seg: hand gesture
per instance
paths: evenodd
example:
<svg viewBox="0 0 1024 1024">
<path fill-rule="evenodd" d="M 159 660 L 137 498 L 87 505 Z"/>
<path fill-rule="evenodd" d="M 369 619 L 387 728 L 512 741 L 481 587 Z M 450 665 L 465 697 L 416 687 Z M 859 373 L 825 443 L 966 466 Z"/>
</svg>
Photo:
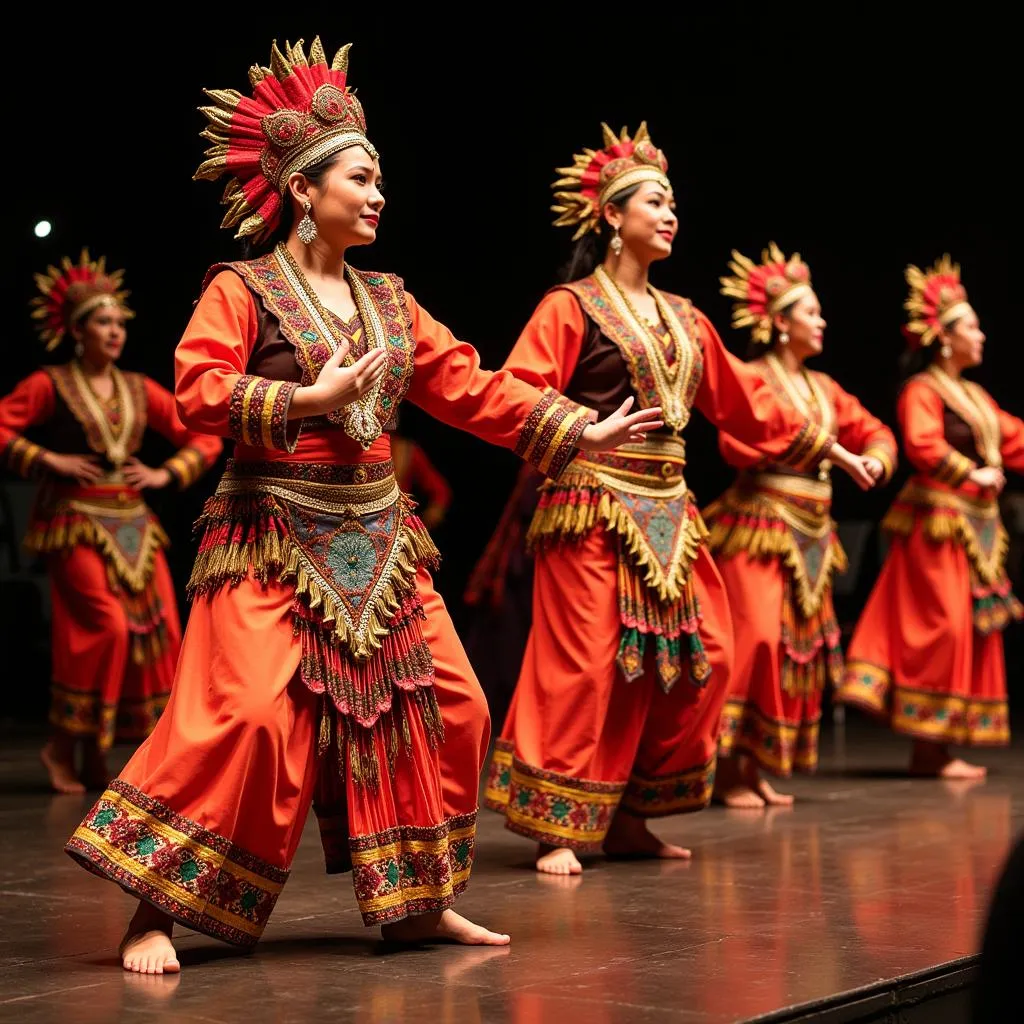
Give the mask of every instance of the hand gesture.
<svg viewBox="0 0 1024 1024">
<path fill-rule="evenodd" d="M 632 395 L 612 414 L 595 424 L 588 425 L 583 432 L 577 445 L 584 451 L 608 451 L 627 443 L 644 443 L 646 434 L 663 426 L 660 407 L 653 407 L 630 414 L 629 411 L 634 402 Z"/>
</svg>

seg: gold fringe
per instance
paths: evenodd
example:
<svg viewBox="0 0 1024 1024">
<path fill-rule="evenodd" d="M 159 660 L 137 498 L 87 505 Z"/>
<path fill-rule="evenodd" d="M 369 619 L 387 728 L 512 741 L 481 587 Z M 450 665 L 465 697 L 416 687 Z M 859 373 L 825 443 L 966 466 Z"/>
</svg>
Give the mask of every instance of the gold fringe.
<svg viewBox="0 0 1024 1024">
<path fill-rule="evenodd" d="M 274 519 L 255 539 L 210 546 L 198 554 L 188 585 L 189 596 L 215 589 L 227 582 L 237 583 L 247 575 L 251 567 L 257 580 L 264 584 L 273 578 L 282 583 L 294 581 L 296 593 L 339 643 L 358 660 L 370 659 L 381 646 L 381 639 L 389 634 L 388 623 L 401 609 L 402 598 L 412 592 L 419 565 L 435 562 L 440 555 L 425 527 L 401 525 L 391 578 L 378 593 L 363 634 L 350 628 L 338 601 L 301 548 L 288 534 L 284 509 L 277 508 Z M 206 514 L 196 525 L 211 530 L 250 523 L 256 525 L 243 511 L 253 511 L 252 499 L 242 498 L 228 501 L 230 513 L 223 519 Z M 258 502 L 261 513 L 267 515 L 271 500 Z M 412 511 L 403 497 L 400 515 L 404 517 Z"/>
<path fill-rule="evenodd" d="M 997 525 L 997 537 L 991 558 L 987 557 L 967 516 L 962 512 L 946 508 L 942 511 L 902 505 L 898 501 L 890 508 L 881 522 L 882 529 L 891 535 L 907 537 L 912 533 L 916 523 L 920 522 L 927 538 L 936 543 L 951 541 L 962 547 L 977 577 L 988 586 L 999 585 L 1005 574 L 1005 566 L 1009 548 L 1009 536 L 1001 520 Z"/>
<path fill-rule="evenodd" d="M 664 602 L 678 601 L 684 594 L 694 560 L 709 534 L 702 518 L 693 505 L 693 495 L 688 492 L 685 499 L 687 504 L 683 549 L 680 557 L 667 574 L 651 548 L 645 535 L 626 507 L 615 500 L 614 493 L 590 474 L 564 475 L 549 493 L 590 491 L 599 496 L 596 501 L 554 503 L 537 508 L 527 534 L 527 545 L 532 548 L 561 539 L 577 539 L 587 534 L 599 523 L 622 538 L 626 551 L 635 567 L 644 573 L 642 582 Z"/>
<path fill-rule="evenodd" d="M 825 594 L 831 586 L 835 575 L 843 573 L 848 569 L 848 558 L 838 539 L 833 535 L 825 552 L 824 563 L 816 586 L 811 583 L 798 545 L 792 534 L 793 528 L 778 515 L 772 501 L 755 495 L 741 497 L 728 493 L 704 509 L 704 516 L 711 524 L 709 535 L 709 548 L 715 556 L 728 559 L 744 551 L 753 558 L 779 558 L 791 573 L 796 589 L 795 596 L 803 617 L 808 620 L 819 613 Z M 741 517 L 757 520 L 751 524 L 722 522 L 725 517 Z"/>
<path fill-rule="evenodd" d="M 136 566 L 129 565 L 108 531 L 97 525 L 84 512 L 73 511 L 60 513 L 47 522 L 38 522 L 32 526 L 23 544 L 28 551 L 38 554 L 51 554 L 69 551 L 82 544 L 94 547 L 107 563 L 108 575 L 134 594 L 142 593 L 147 587 L 153 575 L 156 553 L 169 545 L 169 539 L 162 527 L 152 518 L 147 518 L 142 539 L 144 550 Z"/>
</svg>

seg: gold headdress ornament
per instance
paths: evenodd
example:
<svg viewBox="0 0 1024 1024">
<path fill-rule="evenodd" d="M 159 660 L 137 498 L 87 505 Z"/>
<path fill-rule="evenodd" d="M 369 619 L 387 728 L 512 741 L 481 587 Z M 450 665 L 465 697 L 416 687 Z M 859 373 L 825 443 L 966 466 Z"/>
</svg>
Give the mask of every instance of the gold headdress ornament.
<svg viewBox="0 0 1024 1024">
<path fill-rule="evenodd" d="M 603 122 L 602 127 L 605 148 L 597 151 L 589 149 L 575 155 L 573 166 L 555 169 L 560 176 L 553 184 L 555 203 L 551 208 L 558 216 L 554 223 L 558 226 L 576 227 L 573 242 L 590 231 L 600 232 L 602 207 L 619 193 L 644 181 L 657 181 L 667 190 L 671 188 L 667 173 L 667 161 L 663 153 L 651 143 L 646 122 L 642 122 L 633 139 L 624 127 L 619 137 Z"/>
<path fill-rule="evenodd" d="M 269 67 L 250 67 L 251 99 L 234 90 L 203 90 L 214 105 L 200 108 L 210 125 L 200 134 L 212 143 L 193 179 L 215 180 L 226 173 L 232 175 L 221 201 L 227 208 L 221 227 L 237 227 L 236 238 L 267 236 L 278 225 L 283 207 L 282 199 L 289 176 L 314 164 L 343 149 L 359 144 L 375 159 L 377 152 L 367 139 L 365 119 L 361 104 L 347 85 L 349 44 L 339 50 L 329 65 L 319 38 L 314 39 L 307 58 L 300 39 L 294 46 L 286 42 L 283 51 L 273 42 Z"/>
<path fill-rule="evenodd" d="M 37 329 L 48 352 L 57 347 L 72 324 L 95 309 L 107 305 L 119 307 L 127 319 L 135 316 L 125 303 L 129 291 L 122 289 L 124 270 L 106 271 L 104 256 L 92 262 L 88 250 L 83 248 L 78 263 L 74 265 L 67 256 L 62 259 L 60 268 L 49 266 L 45 274 L 35 274 L 35 282 L 41 294 L 31 300 L 32 318 L 38 321 Z"/>
<path fill-rule="evenodd" d="M 952 262 L 950 255 L 946 254 L 930 269 L 924 272 L 915 265 L 908 265 L 904 274 L 911 291 L 903 306 L 911 316 L 903 331 L 910 344 L 916 347 L 926 347 L 932 343 L 939 331 L 972 310 L 967 298 L 967 293 L 960 280 L 960 266 Z"/>
<path fill-rule="evenodd" d="M 766 250 L 762 250 L 761 263 L 757 264 L 737 251 L 732 250 L 732 261 L 728 264 L 734 276 L 720 277 L 721 293 L 734 298 L 732 326 L 736 328 L 750 327 L 753 341 L 766 345 L 771 339 L 772 320 L 774 316 L 805 295 L 812 292 L 809 269 L 797 252 L 787 259 L 775 243 L 771 242 Z"/>
</svg>

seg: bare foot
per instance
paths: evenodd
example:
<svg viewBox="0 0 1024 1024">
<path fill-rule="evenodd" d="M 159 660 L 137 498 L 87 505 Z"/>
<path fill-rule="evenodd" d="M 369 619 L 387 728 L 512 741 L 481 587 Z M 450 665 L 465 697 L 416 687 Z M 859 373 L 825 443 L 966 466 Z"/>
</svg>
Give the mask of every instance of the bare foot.
<svg viewBox="0 0 1024 1024">
<path fill-rule="evenodd" d="M 732 809 L 755 810 L 764 808 L 766 800 L 756 790 L 749 778 L 750 772 L 744 763 L 743 755 L 735 754 L 727 758 L 720 757 L 717 766 L 712 800 L 716 803 Z M 759 779 L 755 764 L 753 771 L 754 782 Z"/>
<path fill-rule="evenodd" d="M 936 778 L 948 780 L 983 779 L 987 774 L 987 767 L 973 764 L 952 756 L 945 745 L 921 741 L 914 743 L 909 774 L 916 776 Z"/>
<path fill-rule="evenodd" d="M 408 917 L 401 921 L 381 926 L 382 938 L 387 941 L 407 944 L 416 943 L 445 942 L 477 946 L 504 946 L 510 943 L 510 935 L 493 932 L 468 920 L 449 908 L 440 913 L 430 913 Z"/>
<path fill-rule="evenodd" d="M 140 902 L 123 938 L 119 950 L 123 967 L 127 971 L 142 974 L 178 973 L 181 969 L 171 939 L 173 920 L 148 904 Z"/>
<path fill-rule="evenodd" d="M 941 765 L 923 765 L 912 762 L 911 769 L 911 774 L 915 776 L 937 778 L 945 780 L 979 780 L 987 777 L 987 767 L 970 763 L 958 758 L 952 758 Z"/>
<path fill-rule="evenodd" d="M 86 793 L 85 787 L 75 774 L 73 759 L 68 756 L 69 752 L 59 750 L 58 745 L 51 739 L 40 752 L 40 759 L 47 770 L 51 786 L 57 793 L 70 795 Z"/>
<path fill-rule="evenodd" d="M 646 820 L 619 811 L 613 818 L 611 826 L 603 844 L 606 855 L 613 858 L 649 858 L 679 860 L 689 860 L 693 853 L 688 849 L 672 844 L 665 843 L 649 831 Z"/>
<path fill-rule="evenodd" d="M 553 875 L 580 875 L 584 869 L 572 849 L 556 847 L 545 844 L 539 844 L 535 865 L 538 872 Z"/>
<path fill-rule="evenodd" d="M 768 806 L 789 807 L 794 804 L 794 796 L 790 794 L 786 794 L 778 793 L 767 781 L 762 778 L 758 778 L 756 786 L 756 795 L 762 798 L 763 802 Z"/>
<path fill-rule="evenodd" d="M 741 783 L 727 788 L 716 785 L 713 794 L 713 802 L 718 803 L 728 808 L 749 810 L 764 809 L 766 801 L 750 786 Z"/>
</svg>

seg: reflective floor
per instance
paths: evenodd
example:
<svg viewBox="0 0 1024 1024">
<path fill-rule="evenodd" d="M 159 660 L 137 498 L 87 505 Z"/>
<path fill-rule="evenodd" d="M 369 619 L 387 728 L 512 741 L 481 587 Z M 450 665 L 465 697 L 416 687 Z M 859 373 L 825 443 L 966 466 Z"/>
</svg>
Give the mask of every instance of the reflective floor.
<svg viewBox="0 0 1024 1024">
<path fill-rule="evenodd" d="M 530 845 L 504 831 L 497 816 L 483 812 L 474 881 L 459 910 L 514 937 L 510 950 L 448 948 L 387 953 L 357 916 L 347 876 L 325 877 L 315 828 L 308 828 L 292 875 L 257 953 L 242 956 L 206 937 L 183 932 L 177 941 L 184 969 L 178 978 L 133 977 L 118 970 L 115 949 L 132 905 L 127 895 L 78 869 L 60 850 L 89 803 L 86 798 L 48 796 L 30 741 L 3 741 L 0 763 L 0 921 L 0 1021 L 98 1023 L 129 1021 L 266 1024 L 317 1021 L 557 1024 L 639 1022 L 732 1022 L 918 970 L 973 953 L 991 885 L 1015 833 L 1024 823 L 1024 756 L 1003 750 L 979 756 L 994 772 L 986 783 L 957 785 L 900 778 L 907 747 L 867 724 L 846 736 L 847 755 L 830 750 L 820 777 L 792 783 L 799 800 L 796 809 L 766 813 L 715 810 L 659 823 L 664 837 L 694 846 L 693 863 L 592 863 L 578 880 L 543 879 L 530 869 Z"/>
</svg>

